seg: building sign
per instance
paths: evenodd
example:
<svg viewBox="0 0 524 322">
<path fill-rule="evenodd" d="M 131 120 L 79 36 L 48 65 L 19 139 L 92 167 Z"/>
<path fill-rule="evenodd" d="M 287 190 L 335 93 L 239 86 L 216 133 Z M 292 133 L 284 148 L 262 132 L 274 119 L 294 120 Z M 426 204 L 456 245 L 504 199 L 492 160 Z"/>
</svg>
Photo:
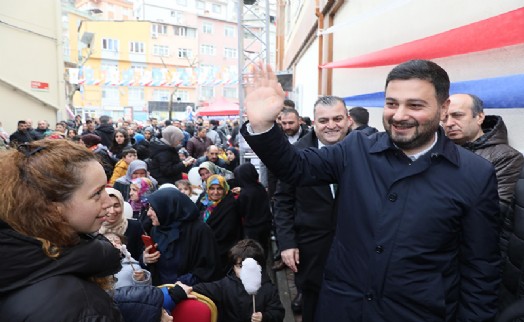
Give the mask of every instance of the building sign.
<svg viewBox="0 0 524 322">
<path fill-rule="evenodd" d="M 49 91 L 49 83 L 36 81 L 31 81 L 31 89 L 34 90 L 45 91 Z"/>
</svg>

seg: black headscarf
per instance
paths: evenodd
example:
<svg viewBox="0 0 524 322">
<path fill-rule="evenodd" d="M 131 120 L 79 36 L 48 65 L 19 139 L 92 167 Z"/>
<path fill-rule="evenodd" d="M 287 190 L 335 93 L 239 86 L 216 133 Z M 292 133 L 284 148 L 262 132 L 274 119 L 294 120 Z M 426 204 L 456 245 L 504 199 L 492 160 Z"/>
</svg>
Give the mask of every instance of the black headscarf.
<svg viewBox="0 0 524 322">
<path fill-rule="evenodd" d="M 259 175 L 256 169 L 253 164 L 249 163 L 245 163 L 243 164 L 238 166 L 234 171 L 235 178 L 237 182 L 239 187 L 245 187 L 249 185 L 257 185 L 259 182 Z"/>
<path fill-rule="evenodd" d="M 160 225 L 153 227 L 151 234 L 161 253 L 169 254 L 168 248 L 171 243 L 179 239 L 180 235 L 180 227 L 183 222 L 198 220 L 199 216 L 199 212 L 195 204 L 184 194 L 174 188 L 163 188 L 151 194 L 148 198 L 150 205 L 156 213 Z"/>
</svg>

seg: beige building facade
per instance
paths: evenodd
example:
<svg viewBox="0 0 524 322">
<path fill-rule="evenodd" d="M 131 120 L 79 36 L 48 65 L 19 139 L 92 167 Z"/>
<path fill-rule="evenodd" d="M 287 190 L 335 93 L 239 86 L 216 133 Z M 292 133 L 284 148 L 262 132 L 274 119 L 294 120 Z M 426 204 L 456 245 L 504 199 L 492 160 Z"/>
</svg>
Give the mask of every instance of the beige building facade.
<svg viewBox="0 0 524 322">
<path fill-rule="evenodd" d="M 7 132 L 12 134 L 16 129 L 18 120 L 32 119 L 34 124 L 40 119 L 47 119 L 53 129 L 57 120 L 61 120 L 67 117 L 65 106 L 64 83 L 64 66 L 62 44 L 61 21 L 61 6 L 59 1 L 49 0 L 34 1 L 30 0 L 9 1 L 5 0 L 0 0 L 0 39 L 2 39 L 2 50 L 0 50 L 0 121 Z"/>
</svg>

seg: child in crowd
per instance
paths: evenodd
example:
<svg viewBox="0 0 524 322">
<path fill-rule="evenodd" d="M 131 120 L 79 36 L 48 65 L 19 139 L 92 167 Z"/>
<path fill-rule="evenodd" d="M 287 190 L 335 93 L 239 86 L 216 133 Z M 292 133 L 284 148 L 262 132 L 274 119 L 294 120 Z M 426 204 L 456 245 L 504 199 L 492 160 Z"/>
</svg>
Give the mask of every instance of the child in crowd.
<svg viewBox="0 0 524 322">
<path fill-rule="evenodd" d="M 133 161 L 137 159 L 137 152 L 135 149 L 131 148 L 124 148 L 122 152 L 122 157 L 116 164 L 114 168 L 113 173 L 109 181 L 109 185 L 112 187 L 116 180 L 126 175 L 128 168 L 129 164 Z"/>
<path fill-rule="evenodd" d="M 115 288 L 130 286 L 151 285 L 151 275 L 149 271 L 142 269 L 138 261 L 132 257 L 125 247 L 125 236 L 114 233 L 107 233 L 103 235 L 112 243 L 114 247 L 120 250 L 123 256 L 121 261 L 122 269 L 115 275 L 116 279 Z"/>
<path fill-rule="evenodd" d="M 193 192 L 193 189 L 191 184 L 189 180 L 182 179 L 175 182 L 175 185 L 177 189 L 186 195 L 195 203 L 198 197 L 198 195 L 197 194 Z"/>
<path fill-rule="evenodd" d="M 227 276 L 215 282 L 195 284 L 192 290 L 208 297 L 216 304 L 218 312 L 218 322 L 248 321 L 265 322 L 280 322 L 284 320 L 285 311 L 281 303 L 277 288 L 271 282 L 265 270 L 265 261 L 264 252 L 260 244 L 253 240 L 249 239 L 245 239 L 240 241 L 230 249 L 229 258 L 233 266 L 233 270 L 229 272 Z M 255 295 L 255 313 L 253 313 L 253 296 L 247 293 L 240 279 L 240 274 L 242 267 L 242 261 L 247 258 L 253 258 L 262 268 L 262 283 L 260 288 Z M 173 301 L 177 302 L 183 294 L 180 290 L 170 289 L 169 292 Z"/>
</svg>

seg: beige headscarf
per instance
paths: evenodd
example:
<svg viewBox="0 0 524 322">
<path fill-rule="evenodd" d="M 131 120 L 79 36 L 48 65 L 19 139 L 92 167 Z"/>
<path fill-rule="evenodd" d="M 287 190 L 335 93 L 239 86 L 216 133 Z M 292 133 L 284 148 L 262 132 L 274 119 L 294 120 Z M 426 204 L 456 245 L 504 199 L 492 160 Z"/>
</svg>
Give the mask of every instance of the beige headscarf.
<svg viewBox="0 0 524 322">
<path fill-rule="evenodd" d="M 180 129 L 175 126 L 171 125 L 169 125 L 162 130 L 162 138 L 161 140 L 163 141 L 167 144 L 173 147 L 175 147 L 181 143 L 184 138 L 184 134 L 183 133 Z"/>
<path fill-rule="evenodd" d="M 105 188 L 106 192 L 111 196 L 115 197 L 119 200 L 121 208 L 122 213 L 120 214 L 120 218 L 114 223 L 111 224 L 107 222 L 104 222 L 99 230 L 99 234 L 115 233 L 123 236 L 127 229 L 128 225 L 128 221 L 123 214 L 124 210 L 124 200 L 122 194 L 117 190 L 113 188 Z"/>
</svg>

